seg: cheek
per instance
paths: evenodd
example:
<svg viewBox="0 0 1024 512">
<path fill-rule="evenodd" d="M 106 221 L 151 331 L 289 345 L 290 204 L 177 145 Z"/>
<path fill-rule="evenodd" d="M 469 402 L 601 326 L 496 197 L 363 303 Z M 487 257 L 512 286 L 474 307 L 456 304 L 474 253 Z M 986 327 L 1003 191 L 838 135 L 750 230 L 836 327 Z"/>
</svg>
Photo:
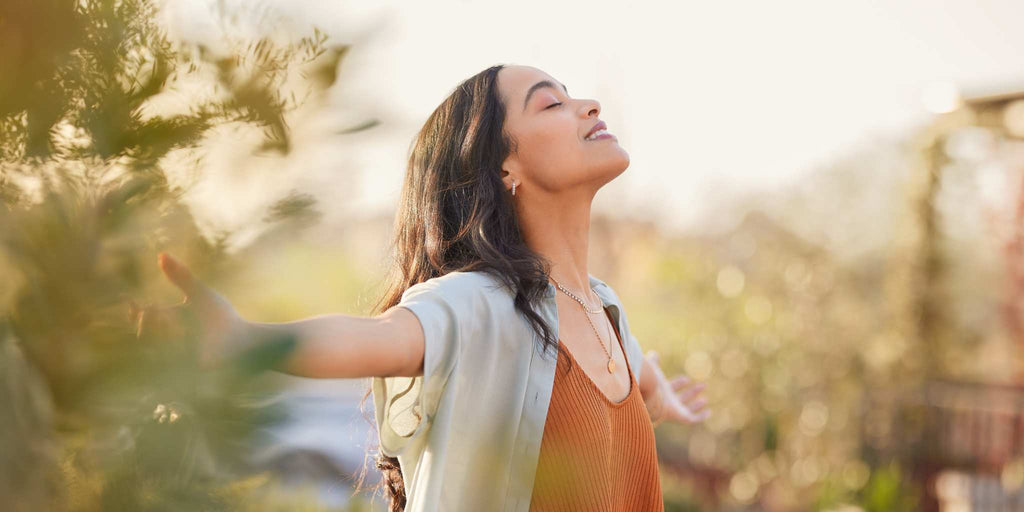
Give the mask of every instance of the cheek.
<svg viewBox="0 0 1024 512">
<path fill-rule="evenodd" d="M 563 132 L 534 133 L 530 140 L 529 154 L 526 160 L 533 182 L 542 187 L 549 190 L 556 190 L 572 184 L 580 180 L 580 175 L 584 172 L 585 164 L 578 140 L 573 134 L 568 136 Z"/>
<path fill-rule="evenodd" d="M 561 175 L 570 172 L 582 162 L 582 150 L 579 138 L 576 133 L 577 127 L 568 123 L 550 123 L 543 126 L 539 126 L 528 135 L 529 157 L 532 167 L 538 171 L 557 169 Z"/>
</svg>

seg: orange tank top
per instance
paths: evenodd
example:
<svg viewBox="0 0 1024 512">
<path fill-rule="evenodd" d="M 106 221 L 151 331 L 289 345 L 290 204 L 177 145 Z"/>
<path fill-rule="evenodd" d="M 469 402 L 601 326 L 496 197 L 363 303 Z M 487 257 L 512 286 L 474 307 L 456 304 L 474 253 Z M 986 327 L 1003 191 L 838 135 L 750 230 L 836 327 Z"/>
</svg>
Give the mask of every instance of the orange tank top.
<svg viewBox="0 0 1024 512">
<path fill-rule="evenodd" d="M 542 440 L 530 511 L 664 511 L 654 433 L 644 402 L 631 368 L 626 364 L 630 379 L 630 391 L 621 402 L 612 402 L 583 371 L 570 353 L 571 365 L 560 350 L 552 394 Z M 612 322 L 620 347 L 622 342 L 619 332 Z M 559 338 L 559 347 L 566 347 Z"/>
</svg>

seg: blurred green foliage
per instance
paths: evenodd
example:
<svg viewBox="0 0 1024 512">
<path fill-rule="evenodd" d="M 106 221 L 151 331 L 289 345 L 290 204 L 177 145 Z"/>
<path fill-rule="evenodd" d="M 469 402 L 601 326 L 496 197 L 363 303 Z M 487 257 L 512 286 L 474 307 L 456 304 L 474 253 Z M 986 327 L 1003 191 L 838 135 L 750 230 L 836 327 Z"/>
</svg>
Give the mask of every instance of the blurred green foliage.
<svg viewBox="0 0 1024 512">
<path fill-rule="evenodd" d="M 868 483 L 862 491 L 862 501 L 866 512 L 896 512 L 917 510 L 918 502 L 918 491 L 913 485 L 909 485 L 897 464 L 891 464 L 874 471 Z"/>
<path fill-rule="evenodd" d="M 310 90 L 321 91 L 332 84 L 345 47 L 328 48 L 323 32 L 284 45 L 268 37 L 221 54 L 207 48 L 173 44 L 155 20 L 156 8 L 147 0 L 14 0 L 0 4 L 0 397 L 0 498 L 6 510 L 294 510 L 300 504 L 275 495 L 273 477 L 252 473 L 246 458 L 261 429 L 280 421 L 281 409 L 263 402 L 267 392 L 256 378 L 287 355 L 295 340 L 276 340 L 216 370 L 199 369 L 192 327 L 139 333 L 129 303 L 149 304 L 171 290 L 156 266 L 156 253 L 166 249 L 185 260 L 197 277 L 215 286 L 236 271 L 221 234 L 210 241 L 203 237 L 181 199 L 191 183 L 173 185 L 168 179 L 168 156 L 176 152 L 195 156 L 207 132 L 230 123 L 263 130 L 265 140 L 253 151 L 287 153 L 291 148 L 286 114 L 299 105 L 294 95 L 284 96 L 282 84 L 299 67 Z M 273 206 L 266 222 L 316 222 L 315 201 L 293 193 Z M 186 95 L 188 107 L 172 113 L 153 107 L 158 98 L 185 83 L 200 84 L 203 94 Z"/>
</svg>

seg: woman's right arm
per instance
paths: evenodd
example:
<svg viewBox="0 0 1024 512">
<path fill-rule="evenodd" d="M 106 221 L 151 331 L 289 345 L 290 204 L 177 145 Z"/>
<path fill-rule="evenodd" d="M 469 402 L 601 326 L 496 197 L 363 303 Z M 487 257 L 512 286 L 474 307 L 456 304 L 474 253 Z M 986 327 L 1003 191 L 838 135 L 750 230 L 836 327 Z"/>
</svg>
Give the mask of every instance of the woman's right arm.
<svg viewBox="0 0 1024 512">
<path fill-rule="evenodd" d="M 297 342 L 294 350 L 275 370 L 297 376 L 312 378 L 348 378 L 404 376 L 419 376 L 423 373 L 424 334 L 417 317 L 405 307 L 394 307 L 374 318 L 340 314 L 326 314 L 295 321 L 279 323 L 245 322 L 248 334 L 244 337 L 254 343 L 281 336 L 293 336 Z"/>
<path fill-rule="evenodd" d="M 151 314 L 138 313 L 140 337 L 144 326 L 162 324 L 161 318 L 174 318 L 174 314 L 190 313 L 198 326 L 197 335 L 201 349 L 199 354 L 201 365 L 217 365 L 225 358 L 272 340 L 287 337 L 297 342 L 290 353 L 273 369 L 293 375 L 312 378 L 347 378 L 405 376 L 422 376 L 425 348 L 425 333 L 418 317 L 409 308 L 396 306 L 375 317 L 368 317 L 340 314 L 326 314 L 295 321 L 279 323 L 252 322 L 244 319 L 222 295 L 194 277 L 189 269 L 168 254 L 162 252 L 158 257 L 158 263 L 167 278 L 185 294 L 185 301 L 172 307 L 158 309 Z"/>
</svg>

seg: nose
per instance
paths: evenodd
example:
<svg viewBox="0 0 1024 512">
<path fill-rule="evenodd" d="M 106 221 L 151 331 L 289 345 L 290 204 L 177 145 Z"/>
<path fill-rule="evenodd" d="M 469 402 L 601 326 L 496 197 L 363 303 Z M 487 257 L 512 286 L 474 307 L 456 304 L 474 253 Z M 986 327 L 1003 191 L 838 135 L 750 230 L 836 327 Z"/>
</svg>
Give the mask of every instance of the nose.
<svg viewBox="0 0 1024 512">
<path fill-rule="evenodd" d="M 590 99 L 592 100 L 585 100 L 583 104 L 587 117 L 595 116 L 599 114 L 601 109 L 600 104 L 597 100 Z"/>
</svg>

